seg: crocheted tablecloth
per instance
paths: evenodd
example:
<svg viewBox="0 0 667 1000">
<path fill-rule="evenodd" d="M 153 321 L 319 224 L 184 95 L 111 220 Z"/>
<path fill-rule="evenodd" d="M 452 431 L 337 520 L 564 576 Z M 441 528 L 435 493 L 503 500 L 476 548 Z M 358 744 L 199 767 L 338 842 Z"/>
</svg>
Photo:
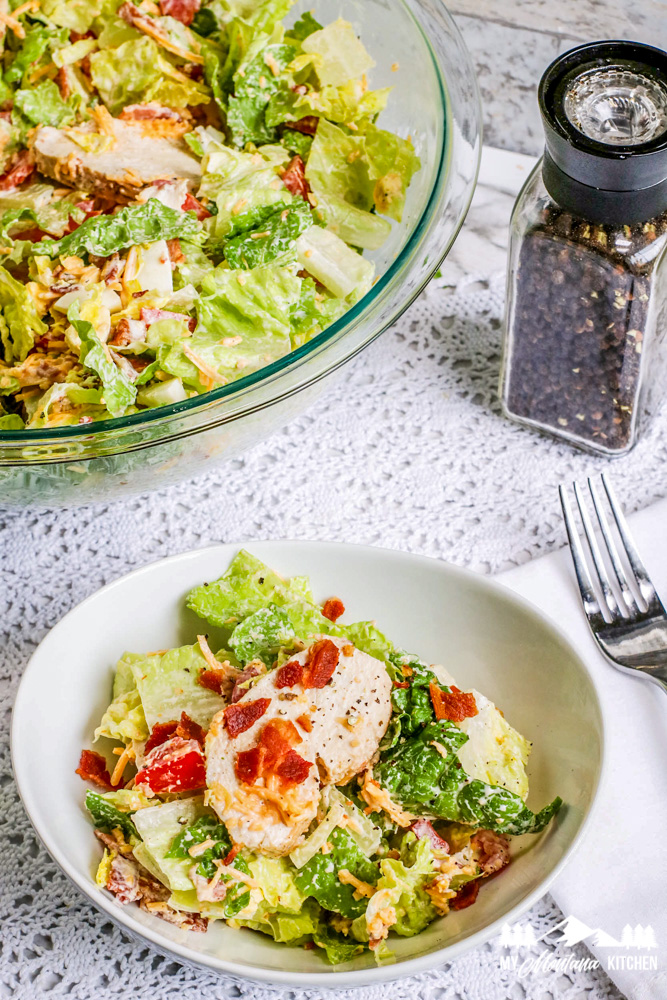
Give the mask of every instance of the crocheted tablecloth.
<svg viewBox="0 0 667 1000">
<path fill-rule="evenodd" d="M 64 613 L 105 583 L 148 561 L 216 541 L 293 538 L 357 541 L 429 554 L 485 572 L 497 572 L 564 544 L 556 485 L 607 468 L 610 464 L 510 424 L 501 417 L 497 396 L 503 275 L 485 281 L 462 280 L 456 289 L 432 284 L 400 321 L 334 379 L 313 408 L 238 460 L 195 481 L 113 505 L 39 514 L 23 511 L 0 514 L 3 592 L 0 601 L 3 639 L 1 652 L 0 869 L 0 995 L 42 1000 L 65 996 L 78 1000 L 130 997 L 134 1000 L 275 997 L 271 989 L 186 968 L 133 941 L 97 912 L 62 875 L 38 842 L 18 800 L 11 774 L 8 743 L 9 710 L 22 671 L 35 646 Z M 430 973 L 349 995 L 362 1000 L 413 1000 L 540 1000 L 621 997 L 602 971 L 532 969 L 523 979 L 500 968 L 503 949 L 497 939 Z M 613 463 L 613 479 L 628 511 L 667 494 L 667 407 L 630 455 Z M 548 896 L 527 917 L 538 937 L 563 917 Z M 283 991 L 284 1000 L 318 996 L 314 991 Z M 581 946 L 567 953 L 585 959 L 588 952 Z M 332 468 L 336 473 L 336 490 L 329 489 Z"/>
</svg>

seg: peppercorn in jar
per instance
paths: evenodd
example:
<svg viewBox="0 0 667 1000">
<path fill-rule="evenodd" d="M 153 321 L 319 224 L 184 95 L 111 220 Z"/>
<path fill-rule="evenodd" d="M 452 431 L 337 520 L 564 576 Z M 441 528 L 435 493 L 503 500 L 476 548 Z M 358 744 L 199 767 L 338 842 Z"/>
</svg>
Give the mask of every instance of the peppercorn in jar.
<svg viewBox="0 0 667 1000">
<path fill-rule="evenodd" d="M 548 148 L 516 201 L 511 230 L 507 320 L 501 391 L 506 415 L 591 450 L 610 455 L 625 453 L 635 442 L 645 416 L 658 405 L 666 383 L 663 339 L 667 330 L 667 267 L 663 267 L 667 242 L 667 53 L 638 44 L 618 42 L 582 46 L 557 60 L 547 71 L 539 88 Z"/>
</svg>

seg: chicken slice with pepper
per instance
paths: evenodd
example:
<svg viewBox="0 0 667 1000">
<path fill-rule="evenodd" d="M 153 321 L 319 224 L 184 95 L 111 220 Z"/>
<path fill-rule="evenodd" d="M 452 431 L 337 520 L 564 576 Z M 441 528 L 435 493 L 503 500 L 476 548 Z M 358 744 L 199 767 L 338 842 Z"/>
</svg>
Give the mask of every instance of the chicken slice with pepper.
<svg viewBox="0 0 667 1000">
<path fill-rule="evenodd" d="M 317 637 L 314 643 L 277 669 L 261 677 L 236 704 L 228 706 L 214 717 L 206 742 L 208 799 L 226 825 L 234 841 L 251 850 L 274 856 L 287 854 L 299 844 L 317 813 L 322 785 L 343 784 L 371 763 L 391 717 L 391 682 L 383 663 L 358 649 L 346 639 Z"/>
</svg>

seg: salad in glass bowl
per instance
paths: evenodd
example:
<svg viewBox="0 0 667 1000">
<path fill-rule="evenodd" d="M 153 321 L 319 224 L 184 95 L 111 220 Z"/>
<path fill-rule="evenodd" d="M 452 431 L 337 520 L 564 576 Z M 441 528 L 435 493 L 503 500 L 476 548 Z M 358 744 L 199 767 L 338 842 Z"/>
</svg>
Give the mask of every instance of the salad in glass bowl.
<svg viewBox="0 0 667 1000">
<path fill-rule="evenodd" d="M 473 904 L 484 880 L 501 872 L 511 861 L 510 837 L 543 831 L 562 804 L 558 797 L 536 814 L 525 803 L 528 793 L 526 766 L 530 745 L 481 692 L 459 689 L 445 668 L 426 663 L 394 646 L 372 621 L 343 624 L 344 605 L 336 596 L 318 606 L 305 577 L 282 578 L 248 552 L 240 551 L 218 581 L 191 589 L 186 604 L 225 644 L 214 653 L 204 633 L 192 645 L 144 653 L 124 653 L 116 667 L 111 701 L 94 734 L 113 748 L 109 754 L 83 749 L 77 773 L 92 784 L 84 802 L 104 851 L 97 873 L 97 884 L 121 905 L 135 904 L 179 927 L 204 933 L 212 920 L 269 934 L 277 943 L 319 949 L 323 958 L 337 965 L 370 948 L 379 962 L 392 959 L 391 936 L 414 936 L 437 917 Z"/>
<path fill-rule="evenodd" d="M 293 0 L 79 0 L 27 0 L 1 19 L 4 45 L 0 97 L 0 431 L 84 425 L 190 399 L 264 368 L 312 339 L 362 297 L 374 281 L 374 265 L 362 252 L 378 249 L 401 218 L 408 186 L 420 164 L 411 142 L 375 124 L 392 88 L 370 89 L 367 76 L 375 63 L 350 24 L 342 18 L 323 26 L 309 12 L 285 25 Z"/>
</svg>

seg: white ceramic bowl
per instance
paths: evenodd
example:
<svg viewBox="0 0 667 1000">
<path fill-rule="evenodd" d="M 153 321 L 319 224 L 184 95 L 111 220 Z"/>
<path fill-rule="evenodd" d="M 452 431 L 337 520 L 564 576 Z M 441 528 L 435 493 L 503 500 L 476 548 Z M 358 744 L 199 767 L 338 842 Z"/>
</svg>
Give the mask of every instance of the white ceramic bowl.
<svg viewBox="0 0 667 1000">
<path fill-rule="evenodd" d="M 397 963 L 377 969 L 370 954 L 333 970 L 315 952 L 277 945 L 265 936 L 215 923 L 205 935 L 182 931 L 132 905 L 122 907 L 93 883 L 100 850 L 82 806 L 87 785 L 74 773 L 81 748 L 90 745 L 93 729 L 109 699 L 113 663 L 125 649 L 141 651 L 192 642 L 201 622 L 184 609 L 183 595 L 194 585 L 218 577 L 240 546 L 223 545 L 184 554 L 142 568 L 98 591 L 64 617 L 43 640 L 26 669 L 14 708 L 12 743 L 14 770 L 23 802 L 41 840 L 63 870 L 97 907 L 126 929 L 181 960 L 219 971 L 279 985 L 340 988 L 389 980 L 434 967 L 497 934 L 503 922 L 515 918 L 543 894 L 574 848 L 591 811 L 601 770 L 603 741 L 600 707 L 592 681 L 577 654 L 556 627 L 529 605 L 492 581 L 432 559 L 369 547 L 302 542 L 249 543 L 246 547 L 284 575 L 309 574 L 318 600 L 338 594 L 347 606 L 345 620 L 376 619 L 394 641 L 428 661 L 444 663 L 463 687 L 475 686 L 502 707 L 509 722 L 535 743 L 529 766 L 531 806 L 538 809 L 559 794 L 566 804 L 544 834 L 513 839 L 513 863 L 498 879 L 483 887 L 476 905 L 437 920 L 416 937 L 391 941 Z"/>
</svg>

